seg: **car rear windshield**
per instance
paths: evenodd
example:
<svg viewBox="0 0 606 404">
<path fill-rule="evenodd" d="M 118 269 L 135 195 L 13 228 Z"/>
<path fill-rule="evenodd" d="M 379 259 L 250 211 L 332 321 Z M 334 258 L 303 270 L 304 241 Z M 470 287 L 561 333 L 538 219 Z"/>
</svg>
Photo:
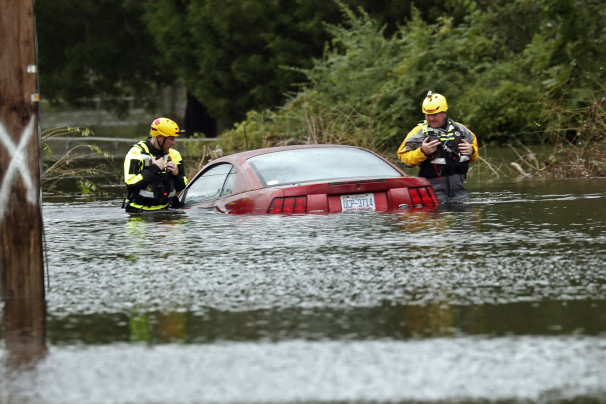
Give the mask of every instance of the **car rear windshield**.
<svg viewBox="0 0 606 404">
<path fill-rule="evenodd" d="M 307 182 L 341 180 L 351 178 L 383 178 L 402 177 L 400 173 L 384 160 L 365 150 L 354 148 L 346 148 L 329 147 L 325 148 L 296 149 L 270 153 L 249 158 L 248 160 L 266 186 Z"/>
</svg>

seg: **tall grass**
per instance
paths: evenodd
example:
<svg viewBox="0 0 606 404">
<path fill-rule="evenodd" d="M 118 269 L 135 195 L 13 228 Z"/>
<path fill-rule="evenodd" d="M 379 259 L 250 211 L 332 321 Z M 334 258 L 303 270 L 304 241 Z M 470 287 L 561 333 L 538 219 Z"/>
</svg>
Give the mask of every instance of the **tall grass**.
<svg viewBox="0 0 606 404">
<path fill-rule="evenodd" d="M 116 173 L 109 170 L 110 164 L 113 159 L 112 155 L 103 152 L 99 147 L 88 144 L 81 144 L 71 148 L 59 157 L 43 164 L 43 170 L 41 180 L 43 191 L 54 193 L 65 193 L 65 182 L 74 183 L 82 194 L 100 193 L 100 189 L 96 179 L 101 178 L 115 177 Z M 93 132 L 89 129 L 84 127 L 62 127 L 47 129 L 42 132 L 41 139 L 42 150 L 48 157 L 53 155 L 48 141 L 53 138 L 58 137 L 79 135 L 83 137 L 94 136 Z"/>
<path fill-rule="evenodd" d="M 606 177 L 606 127 L 606 97 L 602 97 L 585 106 L 575 109 L 569 109 L 556 106 L 550 112 L 552 120 L 544 135 L 552 150 L 540 162 L 535 154 L 530 152 L 518 153 L 518 164 L 532 177 L 561 179 L 565 178 Z"/>
</svg>

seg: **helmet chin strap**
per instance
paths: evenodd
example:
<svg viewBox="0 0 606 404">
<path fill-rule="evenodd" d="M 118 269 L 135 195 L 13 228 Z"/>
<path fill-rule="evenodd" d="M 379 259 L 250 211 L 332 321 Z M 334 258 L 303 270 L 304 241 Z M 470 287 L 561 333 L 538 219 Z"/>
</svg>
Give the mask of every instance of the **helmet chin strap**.
<svg viewBox="0 0 606 404">
<path fill-rule="evenodd" d="M 158 138 L 157 142 L 158 144 L 160 146 L 160 150 L 164 152 L 164 145 L 166 141 L 166 137 L 162 136 L 163 137 L 163 141 L 161 145 Z"/>
</svg>

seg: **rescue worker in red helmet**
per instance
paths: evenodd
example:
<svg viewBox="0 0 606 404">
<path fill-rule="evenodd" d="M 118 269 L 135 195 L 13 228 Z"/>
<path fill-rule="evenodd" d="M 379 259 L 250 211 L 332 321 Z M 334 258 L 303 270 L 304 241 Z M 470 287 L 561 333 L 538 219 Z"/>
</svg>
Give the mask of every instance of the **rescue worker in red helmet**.
<svg viewBox="0 0 606 404">
<path fill-rule="evenodd" d="M 397 151 L 398 158 L 408 166 L 419 166 L 419 176 L 426 178 L 430 181 L 440 202 L 461 199 L 468 197 L 468 193 L 464 187 L 464 183 L 470 162 L 475 162 L 479 159 L 477 137 L 468 128 L 448 117 L 447 113 L 448 107 L 446 99 L 443 95 L 429 91 L 421 106 L 426 119 L 413 128 L 407 135 Z"/>
<path fill-rule="evenodd" d="M 129 213 L 139 213 L 162 210 L 170 207 L 178 192 L 184 189 L 187 183 L 183 161 L 180 153 L 173 148 L 180 133 L 179 126 L 173 121 L 167 118 L 157 118 L 151 123 L 150 136 L 147 140 L 139 142 L 131 147 L 124 160 L 124 179 L 127 189 L 127 195 L 122 207 Z"/>
</svg>

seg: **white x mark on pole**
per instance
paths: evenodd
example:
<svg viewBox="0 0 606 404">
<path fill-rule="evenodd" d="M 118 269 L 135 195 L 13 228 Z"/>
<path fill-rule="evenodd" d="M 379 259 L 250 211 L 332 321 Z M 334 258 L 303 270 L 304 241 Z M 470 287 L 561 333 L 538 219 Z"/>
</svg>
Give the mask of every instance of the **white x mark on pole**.
<svg viewBox="0 0 606 404">
<path fill-rule="evenodd" d="M 10 195 L 9 190 L 15 176 L 20 173 L 26 189 L 27 187 L 26 200 L 32 204 L 36 204 L 37 189 L 34 186 L 28 164 L 27 155 L 23 152 L 29 140 L 34 132 L 34 124 L 35 120 L 32 116 L 21 137 L 18 147 L 16 147 L 1 121 L 0 124 L 0 141 L 8 151 L 11 158 L 8 169 L 6 171 L 0 189 L 0 222 L 4 217 L 6 210 L 8 199 Z"/>
</svg>

